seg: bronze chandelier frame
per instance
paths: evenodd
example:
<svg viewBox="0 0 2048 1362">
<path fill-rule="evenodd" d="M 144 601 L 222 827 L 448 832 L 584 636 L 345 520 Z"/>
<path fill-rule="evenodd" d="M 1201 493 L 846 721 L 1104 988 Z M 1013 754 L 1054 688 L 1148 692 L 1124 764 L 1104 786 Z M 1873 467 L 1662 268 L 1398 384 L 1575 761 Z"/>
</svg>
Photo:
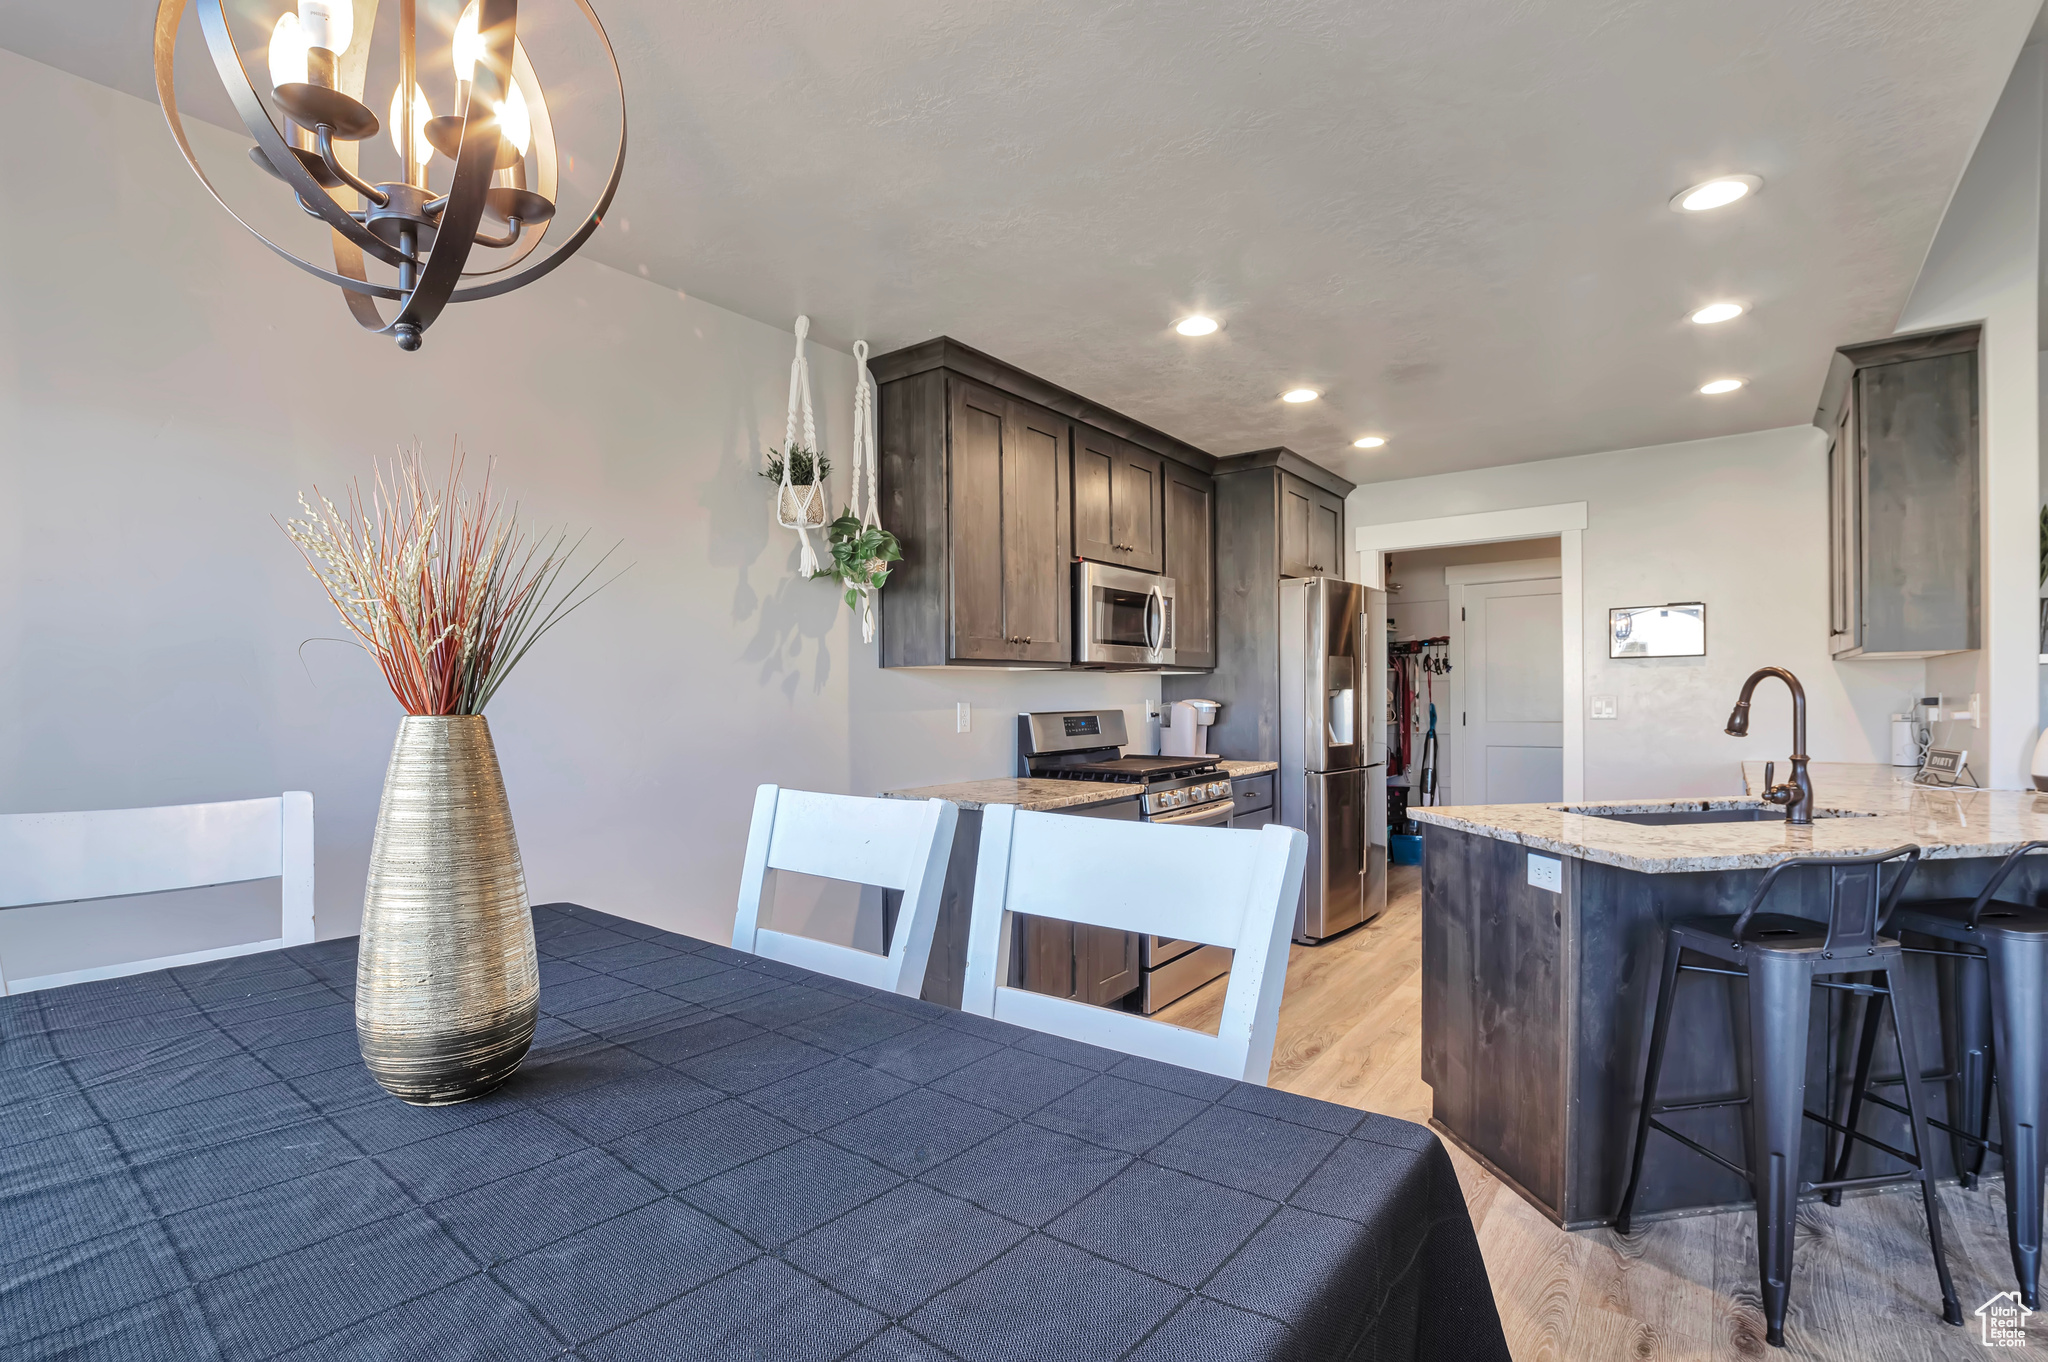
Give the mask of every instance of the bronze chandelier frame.
<svg viewBox="0 0 2048 1362">
<path fill-rule="evenodd" d="M 292 144 L 259 97 L 235 45 L 224 0 L 194 0 L 210 57 L 237 112 L 255 141 L 250 159 L 296 192 L 301 208 L 330 227 L 334 269 L 329 271 L 269 239 L 228 204 L 200 164 L 180 119 L 174 87 L 174 52 L 187 0 L 159 0 L 154 39 L 155 81 L 169 128 L 188 164 L 217 203 L 270 250 L 304 271 L 339 287 L 353 317 L 365 330 L 392 336 L 403 350 L 414 351 L 447 304 L 493 298 L 534 282 L 571 257 L 599 227 L 621 180 L 627 144 L 626 108 L 617 57 L 589 0 L 575 0 L 606 56 L 619 98 L 618 147 L 602 192 L 580 226 L 541 259 L 510 274 L 539 247 L 553 213 L 557 173 L 553 128 L 544 97 L 529 101 L 538 192 L 526 188 L 524 161 L 500 135 L 497 107 L 511 98 L 515 79 L 539 93 L 540 85 L 516 36 L 517 0 L 477 0 L 480 48 L 466 106 L 459 115 L 432 119 L 426 137 L 455 162 L 451 183 L 443 195 L 429 192 L 416 159 L 414 121 L 416 0 L 400 0 L 400 92 L 404 183 L 371 184 L 354 175 L 352 143 L 376 133 L 380 122 L 361 103 L 329 82 L 280 86 L 272 93 L 292 123 L 313 135 L 317 151 Z M 513 249 L 511 259 L 488 270 L 465 270 L 476 246 Z M 368 279 L 365 254 L 399 270 L 396 286 Z M 487 213 L 508 226 L 505 236 L 487 236 L 478 231 Z M 514 164 L 514 186 L 491 186 L 495 172 Z M 376 299 L 397 301 L 398 316 L 385 323 Z M 374 31 L 376 0 L 367 0 L 363 32 Z M 340 198 L 345 192 L 360 195 L 365 207 L 352 210 Z"/>
</svg>

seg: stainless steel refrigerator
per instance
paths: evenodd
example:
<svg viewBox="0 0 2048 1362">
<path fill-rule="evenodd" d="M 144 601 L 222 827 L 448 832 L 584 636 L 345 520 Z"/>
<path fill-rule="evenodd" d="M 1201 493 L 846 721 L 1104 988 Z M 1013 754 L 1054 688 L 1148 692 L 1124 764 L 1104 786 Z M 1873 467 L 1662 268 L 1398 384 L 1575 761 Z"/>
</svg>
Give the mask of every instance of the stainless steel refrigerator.
<svg viewBox="0 0 2048 1362">
<path fill-rule="evenodd" d="M 1309 854 L 1293 937 L 1313 944 L 1378 917 L 1386 903 L 1387 832 L 1385 772 L 1385 594 L 1334 577 L 1281 581 L 1279 820 L 1308 832 Z"/>
</svg>

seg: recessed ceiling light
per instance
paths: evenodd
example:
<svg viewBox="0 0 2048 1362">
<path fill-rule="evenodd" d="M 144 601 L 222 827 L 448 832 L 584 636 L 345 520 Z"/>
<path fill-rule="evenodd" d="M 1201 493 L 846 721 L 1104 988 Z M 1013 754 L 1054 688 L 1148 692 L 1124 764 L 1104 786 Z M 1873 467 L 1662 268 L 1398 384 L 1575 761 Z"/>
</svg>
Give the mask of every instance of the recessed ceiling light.
<svg viewBox="0 0 2048 1362">
<path fill-rule="evenodd" d="M 1209 335 L 1219 330 L 1219 323 L 1210 317 L 1199 315 L 1191 315 L 1177 322 L 1174 329 L 1183 336 L 1196 337 Z"/>
<path fill-rule="evenodd" d="M 1731 378 L 1724 378 L 1711 381 L 1701 386 L 1698 392 L 1708 395 L 1718 395 L 1733 392 L 1743 387 L 1743 380 Z"/>
<path fill-rule="evenodd" d="M 1718 302 L 1703 307 L 1691 314 L 1691 322 L 1704 325 L 1718 323 L 1733 319 L 1743 314 L 1744 309 L 1742 305 L 1730 302 Z"/>
<path fill-rule="evenodd" d="M 1763 182 L 1758 176 L 1744 174 L 1718 177 L 1683 190 L 1669 201 L 1673 211 L 1688 212 L 1701 212 L 1725 206 L 1760 190 Z"/>
<path fill-rule="evenodd" d="M 1367 436 L 1354 441 L 1354 447 L 1364 449 L 1370 449 L 1382 447 L 1386 442 L 1383 437 Z"/>
<path fill-rule="evenodd" d="M 1304 403 L 1315 400 L 1321 395 L 1317 390 L 1306 388 L 1296 388 L 1282 394 L 1282 400 L 1291 403 Z"/>
</svg>

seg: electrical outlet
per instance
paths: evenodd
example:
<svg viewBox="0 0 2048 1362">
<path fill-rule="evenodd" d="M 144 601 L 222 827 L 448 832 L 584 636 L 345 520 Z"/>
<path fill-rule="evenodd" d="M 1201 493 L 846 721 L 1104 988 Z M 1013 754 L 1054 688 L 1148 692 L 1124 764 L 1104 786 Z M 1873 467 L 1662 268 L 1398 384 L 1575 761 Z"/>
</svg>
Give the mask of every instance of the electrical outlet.
<svg viewBox="0 0 2048 1362">
<path fill-rule="evenodd" d="M 956 705 L 956 733 L 964 734 L 971 732 L 971 707 L 968 701 L 958 701 Z"/>
<path fill-rule="evenodd" d="M 1527 878 L 1530 885 L 1556 893 L 1561 893 L 1562 884 L 1561 863 L 1558 859 L 1531 852 L 1527 858 Z"/>
<path fill-rule="evenodd" d="M 1590 697 L 1589 717 L 1594 720 L 1618 720 L 1618 697 L 1611 695 L 1595 695 Z"/>
<path fill-rule="evenodd" d="M 1162 702 L 1147 699 L 1145 703 L 1145 713 L 1148 720 L 1156 722 L 1160 721 L 1162 717 Z"/>
<path fill-rule="evenodd" d="M 1970 697 L 1970 705 L 1968 716 L 1973 728 L 1982 728 L 1982 716 L 1981 697 L 1980 693 L 1972 693 Z"/>
</svg>

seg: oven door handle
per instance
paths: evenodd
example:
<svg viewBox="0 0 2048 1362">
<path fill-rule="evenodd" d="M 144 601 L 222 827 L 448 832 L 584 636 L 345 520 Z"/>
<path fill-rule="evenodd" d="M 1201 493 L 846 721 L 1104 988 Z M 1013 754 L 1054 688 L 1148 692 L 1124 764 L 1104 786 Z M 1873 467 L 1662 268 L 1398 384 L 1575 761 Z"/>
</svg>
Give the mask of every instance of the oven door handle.
<svg viewBox="0 0 2048 1362">
<path fill-rule="evenodd" d="M 1149 821 L 1155 824 L 1172 824 L 1190 826 L 1215 826 L 1228 827 L 1235 813 L 1234 799 L 1226 799 L 1211 802 L 1164 814 L 1152 815 Z"/>
<path fill-rule="evenodd" d="M 1146 644 L 1148 651 L 1156 657 L 1162 651 L 1164 640 L 1164 604 L 1165 598 L 1163 589 L 1155 583 L 1149 588 L 1145 620 Z"/>
</svg>

